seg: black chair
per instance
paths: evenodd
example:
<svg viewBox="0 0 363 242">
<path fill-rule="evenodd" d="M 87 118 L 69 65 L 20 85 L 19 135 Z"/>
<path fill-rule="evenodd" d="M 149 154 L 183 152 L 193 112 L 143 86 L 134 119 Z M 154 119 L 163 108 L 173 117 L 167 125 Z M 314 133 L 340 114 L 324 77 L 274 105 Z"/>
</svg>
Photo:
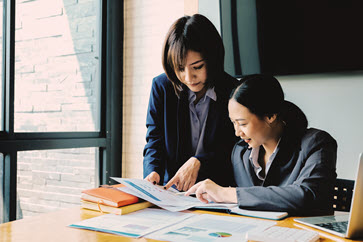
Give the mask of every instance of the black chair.
<svg viewBox="0 0 363 242">
<path fill-rule="evenodd" d="M 350 210 L 351 203 L 353 192 L 354 185 L 355 181 L 353 180 L 341 179 L 337 178 L 333 189 L 333 198 L 332 196 L 333 202 L 332 200 L 334 210 L 337 211 L 344 211 L 349 212 Z"/>
</svg>

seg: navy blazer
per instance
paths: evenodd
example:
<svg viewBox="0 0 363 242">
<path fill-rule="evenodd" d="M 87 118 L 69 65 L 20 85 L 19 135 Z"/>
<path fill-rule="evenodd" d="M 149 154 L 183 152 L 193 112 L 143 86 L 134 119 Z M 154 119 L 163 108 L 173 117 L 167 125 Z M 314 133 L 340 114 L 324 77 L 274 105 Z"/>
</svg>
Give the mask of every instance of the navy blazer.
<svg viewBox="0 0 363 242">
<path fill-rule="evenodd" d="M 160 184 L 166 184 L 175 174 L 182 165 L 191 157 L 196 157 L 201 163 L 197 181 L 209 178 L 223 185 L 230 185 L 234 183 L 232 167 L 230 160 L 230 155 L 236 139 L 233 126 L 229 119 L 227 107 L 230 93 L 235 88 L 238 83 L 236 79 L 225 73 L 224 78 L 215 85 L 215 90 L 217 97 L 216 101 L 211 100 L 207 117 L 203 142 L 205 153 L 195 156 L 191 151 L 191 133 L 189 113 L 188 92 L 188 88 L 184 86 L 179 99 L 176 95 L 172 84 L 165 74 L 161 74 L 153 79 L 149 102 L 146 122 L 147 130 L 146 139 L 147 143 L 144 149 L 143 171 L 144 177 L 155 171 L 159 174 L 161 179 Z"/>
<path fill-rule="evenodd" d="M 235 177 L 237 185 L 237 193 L 238 203 L 241 208 L 276 211 L 286 211 L 292 214 L 304 215 L 321 214 L 330 214 L 333 212 L 332 201 L 332 190 L 336 177 L 336 167 L 337 143 L 327 132 L 312 128 L 307 130 L 302 139 L 298 141 L 294 139 L 287 134 L 283 135 L 278 146 L 276 155 L 263 182 L 257 178 L 249 158 L 251 151 L 243 141 L 236 144 L 232 153 L 232 160 Z"/>
</svg>

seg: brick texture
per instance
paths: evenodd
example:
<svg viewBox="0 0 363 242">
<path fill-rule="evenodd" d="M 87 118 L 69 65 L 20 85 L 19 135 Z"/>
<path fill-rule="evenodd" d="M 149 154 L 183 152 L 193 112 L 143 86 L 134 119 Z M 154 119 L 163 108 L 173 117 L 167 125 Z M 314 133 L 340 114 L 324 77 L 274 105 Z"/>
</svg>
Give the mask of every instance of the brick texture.
<svg viewBox="0 0 363 242">
<path fill-rule="evenodd" d="M 39 0 L 25 1 L 16 1 L 15 66 L 15 132 L 24 132 L 93 131 L 98 130 L 98 109 L 97 105 L 99 98 L 99 80 L 96 75 L 98 63 L 96 47 L 98 46 L 97 0 Z M 18 173 L 17 180 L 19 207 L 23 218 L 79 204 L 81 191 L 95 186 L 95 170 L 97 155 L 96 148 L 35 151 L 18 152 Z"/>
</svg>

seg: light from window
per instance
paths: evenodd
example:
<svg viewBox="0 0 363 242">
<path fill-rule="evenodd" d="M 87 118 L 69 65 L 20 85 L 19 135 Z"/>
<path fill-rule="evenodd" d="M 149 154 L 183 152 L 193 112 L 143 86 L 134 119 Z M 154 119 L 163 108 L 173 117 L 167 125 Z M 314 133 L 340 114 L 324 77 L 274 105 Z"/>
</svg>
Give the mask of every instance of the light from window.
<svg viewBox="0 0 363 242">
<path fill-rule="evenodd" d="M 4 216 L 4 210 L 3 212 L 4 204 L 4 194 L 3 187 L 4 177 L 4 166 L 3 168 L 4 162 L 4 158 L 2 153 L 0 153 L 0 224 L 4 222 L 3 220 Z"/>
<path fill-rule="evenodd" d="M 80 199 L 81 191 L 85 189 L 94 188 L 96 184 L 95 180 L 96 166 L 98 158 L 98 148 L 82 148 L 78 149 L 61 149 L 55 150 L 33 151 L 18 152 L 17 177 L 17 187 L 18 207 L 17 211 L 25 218 L 31 216 L 58 210 L 63 208 L 75 206 L 80 204 Z"/>
<path fill-rule="evenodd" d="M 99 35 L 98 21 L 99 1 L 93 0 L 88 1 L 38 0 L 29 1 L 17 0 L 16 5 L 15 59 L 15 119 L 14 128 L 16 132 L 53 132 L 100 131 L 99 124 L 100 81 L 98 77 Z"/>
<path fill-rule="evenodd" d="M 4 87 L 3 68 L 3 10 L 4 6 L 3 4 L 3 0 L 0 0 L 0 131 L 3 131 L 4 129 L 3 125 L 4 123 Z M 1 216 L 1 211 L 0 214 Z"/>
</svg>

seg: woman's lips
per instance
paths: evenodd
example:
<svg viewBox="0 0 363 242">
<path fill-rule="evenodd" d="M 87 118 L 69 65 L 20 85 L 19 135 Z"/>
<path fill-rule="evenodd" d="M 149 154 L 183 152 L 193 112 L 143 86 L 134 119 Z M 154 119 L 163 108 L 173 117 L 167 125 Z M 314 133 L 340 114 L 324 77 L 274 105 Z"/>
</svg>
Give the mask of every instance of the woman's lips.
<svg viewBox="0 0 363 242">
<path fill-rule="evenodd" d="M 194 87 L 200 84 L 198 83 L 193 83 L 195 84 L 190 84 L 190 86 Z"/>
<path fill-rule="evenodd" d="M 252 139 L 244 139 L 244 142 L 249 143 L 251 140 Z"/>
</svg>

